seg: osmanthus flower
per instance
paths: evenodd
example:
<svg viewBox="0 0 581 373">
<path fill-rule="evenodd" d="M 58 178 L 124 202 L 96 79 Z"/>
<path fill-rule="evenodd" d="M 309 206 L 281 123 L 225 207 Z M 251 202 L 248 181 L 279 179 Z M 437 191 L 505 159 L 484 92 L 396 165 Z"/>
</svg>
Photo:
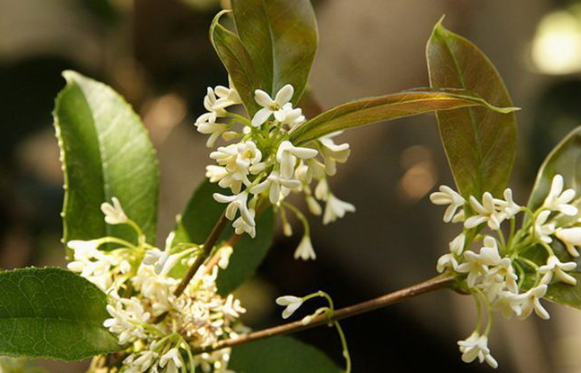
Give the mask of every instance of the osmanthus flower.
<svg viewBox="0 0 581 373">
<path fill-rule="evenodd" d="M 498 368 L 498 363 L 492 356 L 488 347 L 488 337 L 485 335 L 481 335 L 476 331 L 470 336 L 465 340 L 458 342 L 459 348 L 462 355 L 462 360 L 467 363 L 471 362 L 478 358 L 481 363 L 485 361 L 493 368 Z"/>
<path fill-rule="evenodd" d="M 164 368 L 166 373 L 178 373 L 180 369 L 184 364 L 180 354 L 177 348 L 172 348 L 160 358 L 159 367 Z"/>
<path fill-rule="evenodd" d="M 571 262 L 562 263 L 557 256 L 551 255 L 548 259 L 546 264 L 538 268 L 538 272 L 544 275 L 541 281 L 542 284 L 549 284 L 553 278 L 554 275 L 558 280 L 571 285 L 576 285 L 577 281 L 574 277 L 566 273 L 566 271 L 572 271 L 577 267 L 577 263 Z"/>
<path fill-rule="evenodd" d="M 288 84 L 280 89 L 273 100 L 267 93 L 259 89 L 255 91 L 255 100 L 262 108 L 257 112 L 252 120 L 252 126 L 257 127 L 266 122 L 272 115 L 279 116 L 279 118 L 284 119 L 288 115 L 289 107 L 284 108 L 287 103 L 288 105 L 294 94 L 294 89 L 292 85 Z"/>
<path fill-rule="evenodd" d="M 279 146 L 276 155 L 276 159 L 280 165 L 280 173 L 282 177 L 288 179 L 292 178 L 294 173 L 297 162 L 297 159 L 307 160 L 316 157 L 318 153 L 318 150 L 304 147 L 296 147 L 289 141 L 283 141 Z"/>
<path fill-rule="evenodd" d="M 113 333 L 118 334 L 119 338 L 119 344 L 124 345 L 130 342 L 133 342 L 139 339 L 144 339 L 148 337 L 146 327 L 149 323 L 150 313 L 145 311 L 139 299 L 134 297 L 129 299 L 116 297 L 114 304 L 107 304 L 107 310 L 112 318 L 105 320 L 103 325 Z"/>
<path fill-rule="evenodd" d="M 574 189 L 568 189 L 563 192 L 564 184 L 564 178 L 558 174 L 553 178 L 550 190 L 542 206 L 548 210 L 557 211 L 569 216 L 573 216 L 578 213 L 578 209 L 569 203 L 575 198 L 576 193 Z"/>
<path fill-rule="evenodd" d="M 225 216 L 230 220 L 234 220 L 235 217 L 238 211 L 240 211 L 240 215 L 245 222 L 250 226 L 255 226 L 254 215 L 251 209 L 249 209 L 247 205 L 248 195 L 248 191 L 243 192 L 238 194 L 228 196 L 217 193 L 213 193 L 213 197 L 217 202 L 224 203 L 228 203 L 228 205 L 225 212 Z"/>
<path fill-rule="evenodd" d="M 545 296 L 548 288 L 546 284 L 541 284 L 529 290 L 525 293 L 521 294 L 515 296 L 516 299 L 520 301 L 521 310 L 522 310 L 521 314 L 518 318 L 524 319 L 530 316 L 533 311 L 542 319 L 549 319 L 550 317 L 549 313 L 545 309 L 540 302 L 540 299 Z"/>
<path fill-rule="evenodd" d="M 218 98 L 212 106 L 212 110 L 217 110 L 224 109 L 230 106 L 242 104 L 242 101 L 239 94 L 235 88 L 232 80 L 230 76 L 228 78 L 229 86 L 230 87 L 218 86 L 215 87 L 214 91 Z"/>
<path fill-rule="evenodd" d="M 287 307 L 283 310 L 282 315 L 283 319 L 289 318 L 303 303 L 304 299 L 294 296 L 286 295 L 288 296 L 282 296 L 276 299 L 276 304 Z"/>
<path fill-rule="evenodd" d="M 320 149 L 321 154 L 324 160 L 325 168 L 328 175 L 336 175 L 336 163 L 344 163 L 347 161 L 350 154 L 350 146 L 347 142 L 339 145 L 335 144 L 332 138 L 336 136 L 342 134 L 339 132 L 320 138 L 319 140 L 321 144 Z"/>
<path fill-rule="evenodd" d="M 505 290 L 504 290 L 497 293 L 497 296 L 493 304 L 493 308 L 501 313 L 504 318 L 509 319 L 513 317 L 520 317 L 522 314 L 522 302 L 517 293 Z"/>
<path fill-rule="evenodd" d="M 299 180 L 281 177 L 277 171 L 272 171 L 268 177 L 267 176 L 265 180 L 251 188 L 250 191 L 253 194 L 260 194 L 268 190 L 269 199 L 272 204 L 277 204 L 281 198 L 281 192 L 282 188 L 287 188 L 293 190 L 301 187 L 301 183 Z"/>
<path fill-rule="evenodd" d="M 505 217 L 497 208 L 497 203 L 490 192 L 485 192 L 482 197 L 482 204 L 473 196 L 470 197 L 470 204 L 477 214 L 466 219 L 464 226 L 469 229 L 474 228 L 483 223 L 487 223 L 490 229 L 494 230 L 498 230 Z"/>
<path fill-rule="evenodd" d="M 292 103 L 287 103 L 279 110 L 274 113 L 276 119 L 279 123 L 281 125 L 287 126 L 291 129 L 297 125 L 305 121 L 305 118 L 302 114 L 302 110 L 299 108 L 293 108 Z"/>
<path fill-rule="evenodd" d="M 565 246 L 569 254 L 574 257 L 578 257 L 579 255 L 577 248 L 581 246 L 581 227 L 575 227 L 571 228 L 560 228 L 555 230 L 555 235 Z"/>
<path fill-rule="evenodd" d="M 466 251 L 464 254 L 465 262 L 457 266 L 457 272 L 462 273 L 467 273 L 467 283 L 469 287 L 473 287 L 480 278 L 488 272 L 488 266 L 494 266 L 500 264 L 501 260 L 496 241 L 493 237 L 487 236 L 484 240 L 484 245 L 481 249 L 479 255 L 472 251 Z"/>
<path fill-rule="evenodd" d="M 342 218 L 348 212 L 355 212 L 355 206 L 352 204 L 341 200 L 337 198 L 334 194 L 330 193 L 326 200 L 326 204 L 324 213 L 323 218 L 323 224 L 327 224 L 335 221 L 339 218 Z"/>
<path fill-rule="evenodd" d="M 101 205 L 101 209 L 105 216 L 105 220 L 107 224 L 115 225 L 119 224 L 123 224 L 127 223 L 128 219 L 119 201 L 116 197 L 112 197 L 112 204 L 106 202 Z"/>
<path fill-rule="evenodd" d="M 556 227 L 555 223 L 551 222 L 547 222 L 552 212 L 548 210 L 544 210 L 539 213 L 536 219 L 532 228 L 535 236 L 542 241 L 546 243 L 551 243 L 552 241 L 551 235 L 555 232 Z"/>
<path fill-rule="evenodd" d="M 154 364 L 158 360 L 159 356 L 156 352 L 148 350 L 144 350 L 138 354 L 132 354 L 127 357 L 123 362 L 129 368 L 124 372 L 131 373 L 142 373 L 148 371 Z"/>
<path fill-rule="evenodd" d="M 307 260 L 312 259 L 316 259 L 316 254 L 313 247 L 310 236 L 309 234 L 305 234 L 301 240 L 294 254 L 294 258 L 297 259 Z"/>
<path fill-rule="evenodd" d="M 507 219 L 511 219 L 521 211 L 521 206 L 514 202 L 512 195 L 512 189 L 508 188 L 503 192 L 504 200 L 500 199 L 495 199 L 494 202 L 498 207 L 503 217 L 502 220 Z"/>
<path fill-rule="evenodd" d="M 430 199 L 434 204 L 439 205 L 449 205 L 446 210 L 443 218 L 444 222 L 450 222 L 456 214 L 457 210 L 461 208 L 466 202 L 464 198 L 450 187 L 443 185 L 439 187 L 439 192 L 435 192 L 430 195 Z"/>
</svg>

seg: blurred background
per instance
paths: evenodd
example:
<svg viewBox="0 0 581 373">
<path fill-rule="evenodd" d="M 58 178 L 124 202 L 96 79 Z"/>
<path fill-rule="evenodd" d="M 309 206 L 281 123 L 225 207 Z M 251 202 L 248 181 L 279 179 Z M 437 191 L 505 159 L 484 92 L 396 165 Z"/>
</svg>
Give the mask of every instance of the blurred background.
<svg viewBox="0 0 581 373">
<path fill-rule="evenodd" d="M 61 237 L 62 174 L 51 115 L 55 96 L 64 84 L 60 72 L 72 68 L 110 85 L 125 96 L 143 118 L 160 157 L 161 185 L 160 238 L 166 235 L 203 176 L 208 157 L 204 136 L 197 133 L 192 123 L 203 112 L 202 101 L 207 86 L 227 83 L 227 76 L 209 42 L 206 30 L 222 3 L 218 0 L 0 0 L 0 268 L 65 264 Z M 538 166 L 552 147 L 570 130 L 581 123 L 581 1 L 568 0 L 314 0 L 320 31 L 320 47 L 310 79 L 313 95 L 323 108 L 361 97 L 383 94 L 428 85 L 424 48 L 434 24 L 446 13 L 446 27 L 471 39 L 484 50 L 500 71 L 519 111 L 519 149 L 513 184 L 517 202 L 525 203 Z M 289 239 L 279 234 L 275 246 L 255 278 L 238 292 L 247 309 L 246 322 L 256 329 L 281 323 L 273 298 L 283 294 L 303 294 L 321 289 L 330 292 L 338 306 L 346 306 L 435 276 L 435 263 L 457 232 L 441 221 L 443 209 L 431 205 L 427 197 L 438 184 L 452 184 L 433 114 L 346 132 L 342 138 L 351 144 L 353 154 L 331 183 L 338 196 L 357 205 L 357 213 L 327 227 L 312 219 L 314 244 L 319 258 L 314 262 L 294 261 L 292 255 L 301 235 Z M 410 373 L 442 368 L 451 373 L 489 371 L 488 366 L 462 364 L 456 343 L 470 334 L 475 324 L 475 310 L 470 298 L 442 291 L 344 322 L 356 373 L 403 371 Z M 549 305 L 551 321 L 530 320 L 508 323 L 497 317 L 490 346 L 500 364 L 499 372 L 581 372 L 581 312 Z M 322 328 L 296 336 L 320 347 L 342 366 L 339 342 L 333 330 Z M 83 373 L 86 363 L 37 362 L 52 372 Z"/>
</svg>

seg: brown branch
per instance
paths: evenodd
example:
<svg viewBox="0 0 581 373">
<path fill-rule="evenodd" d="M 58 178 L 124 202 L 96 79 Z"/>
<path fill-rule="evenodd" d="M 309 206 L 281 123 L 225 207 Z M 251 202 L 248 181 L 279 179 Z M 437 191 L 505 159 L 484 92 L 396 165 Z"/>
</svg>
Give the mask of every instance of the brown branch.
<svg viewBox="0 0 581 373">
<path fill-rule="evenodd" d="M 437 290 L 449 287 L 454 281 L 453 277 L 443 276 L 439 276 L 426 281 L 401 290 L 396 291 L 371 300 L 343 308 L 335 311 L 331 319 L 325 314 L 313 318 L 309 324 L 305 325 L 301 321 L 297 321 L 266 329 L 248 334 L 235 339 L 230 339 L 219 341 L 211 345 L 192 351 L 197 354 L 210 352 L 266 338 L 293 333 L 327 324 L 330 322 L 339 320 L 375 310 L 390 305 L 427 293 Z"/>
</svg>

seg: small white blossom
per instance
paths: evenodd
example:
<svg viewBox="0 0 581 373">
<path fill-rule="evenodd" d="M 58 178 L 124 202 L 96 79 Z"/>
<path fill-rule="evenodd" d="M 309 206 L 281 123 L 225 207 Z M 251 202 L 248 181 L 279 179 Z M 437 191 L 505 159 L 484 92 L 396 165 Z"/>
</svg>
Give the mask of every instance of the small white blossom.
<svg viewBox="0 0 581 373">
<path fill-rule="evenodd" d="M 478 332 L 474 332 L 470 337 L 465 340 L 458 342 L 459 348 L 462 355 L 462 360 L 467 363 L 473 362 L 477 357 L 480 363 L 485 361 L 493 368 L 497 368 L 498 364 L 494 358 L 493 358 L 487 345 L 488 343 L 488 339 L 486 335 L 481 336 Z"/>
<path fill-rule="evenodd" d="M 439 192 L 435 192 L 430 195 L 431 202 L 437 205 L 449 205 L 446 210 L 443 218 L 444 222 L 450 222 L 456 214 L 457 210 L 462 207 L 465 203 L 465 199 L 451 188 L 447 186 L 443 185 L 439 187 Z"/>
<path fill-rule="evenodd" d="M 220 86 L 216 86 L 214 90 L 215 93 L 219 98 L 213 106 L 213 110 L 220 109 L 224 109 L 229 106 L 242 104 L 242 101 L 237 91 L 234 86 L 233 82 L 230 76 L 228 78 L 229 83 L 229 87 Z"/>
<path fill-rule="evenodd" d="M 127 223 L 128 219 L 119 201 L 116 197 L 112 197 L 112 204 L 106 202 L 101 205 L 101 209 L 105 216 L 106 223 L 113 225 Z"/>
<path fill-rule="evenodd" d="M 155 269 L 155 274 L 161 274 L 170 255 L 169 249 L 162 251 L 157 248 L 152 248 L 154 249 L 147 250 L 145 256 L 143 260 L 143 264 L 149 265 L 153 265 Z"/>
<path fill-rule="evenodd" d="M 208 166 L 206 176 L 210 178 L 210 181 L 217 182 L 223 188 L 231 188 L 234 193 L 239 193 L 241 188 L 242 184 L 249 185 L 248 174 L 257 172 L 252 167 L 259 165 L 262 158 L 262 154 L 253 141 L 247 141 L 223 147 L 220 147 L 215 151 L 210 154 L 210 158 L 215 159 L 223 168 L 215 166 Z"/>
<path fill-rule="evenodd" d="M 545 296 L 548 288 L 544 283 L 540 285 L 531 289 L 525 293 L 521 294 L 515 296 L 516 299 L 520 301 L 520 304 L 522 312 L 519 318 L 524 319 L 531 315 L 534 310 L 537 315 L 543 319 L 549 319 L 550 317 L 549 313 L 544 309 L 540 302 L 540 299 Z"/>
<path fill-rule="evenodd" d="M 570 285 L 576 285 L 577 281 L 574 277 L 566 273 L 566 271 L 571 271 L 577 267 L 577 263 L 571 262 L 562 263 L 555 255 L 551 255 L 548 259 L 546 264 L 540 267 L 538 270 L 539 273 L 544 275 L 541 281 L 542 284 L 549 284 L 552 279 L 554 275 L 557 279 Z"/>
<path fill-rule="evenodd" d="M 464 224 L 466 228 L 470 229 L 486 222 L 491 230 L 498 230 L 502 221 L 504 220 L 505 216 L 497 210 L 497 206 L 494 197 L 488 192 L 484 192 L 482 199 L 482 204 L 473 196 L 470 197 L 470 204 L 475 211 L 476 215 L 469 217 Z"/>
<path fill-rule="evenodd" d="M 451 252 L 457 254 L 457 255 L 461 255 L 464 249 L 466 237 L 464 233 L 462 233 L 459 235 L 450 242 L 449 247 Z"/>
<path fill-rule="evenodd" d="M 288 295 L 290 296 L 283 296 L 276 299 L 276 303 L 281 306 L 286 306 L 285 310 L 283 310 L 282 314 L 283 320 L 288 318 L 303 304 L 303 299 L 298 297 Z"/>
<path fill-rule="evenodd" d="M 295 259 L 299 259 L 299 258 L 303 260 L 316 259 L 316 255 L 311 242 L 310 235 L 304 235 L 295 251 L 294 256 Z"/>
<path fill-rule="evenodd" d="M 168 373 L 178 373 L 178 369 L 183 366 L 183 362 L 180 354 L 177 348 L 172 348 L 165 354 L 161 358 L 159 363 L 160 367 L 165 368 L 167 364 L 165 372 Z"/>
<path fill-rule="evenodd" d="M 576 247 L 581 246 L 581 227 L 575 227 L 571 228 L 560 228 L 555 231 L 555 236 L 565 244 L 566 248 L 570 255 L 577 257 L 579 256 L 579 252 L 578 252 Z"/>
<path fill-rule="evenodd" d="M 296 166 L 297 158 L 304 160 L 310 159 L 316 157 L 318 153 L 318 151 L 314 149 L 302 147 L 295 147 L 290 141 L 286 140 L 279 145 L 276 155 L 276 159 L 280 166 L 280 173 L 281 177 L 288 179 L 292 178 Z"/>
<path fill-rule="evenodd" d="M 500 209 L 504 219 L 510 219 L 516 215 L 520 210 L 521 207 L 515 203 L 512 197 L 512 190 L 508 187 L 504 192 L 504 200 L 500 199 L 495 199 L 495 202 Z"/>
<path fill-rule="evenodd" d="M 311 323 L 313 319 L 321 315 L 329 310 L 329 308 L 325 307 L 320 307 L 322 308 L 318 308 L 313 314 L 305 316 L 301 321 L 301 322 L 303 325 L 307 325 Z"/>
<path fill-rule="evenodd" d="M 484 240 L 484 245 L 481 249 L 479 255 L 471 251 L 466 251 L 464 254 L 466 261 L 457 267 L 457 271 L 461 273 L 468 273 L 467 282 L 468 287 L 473 287 L 480 278 L 488 272 L 488 266 L 498 265 L 501 260 L 498 250 L 496 241 L 493 237 L 487 236 Z"/>
<path fill-rule="evenodd" d="M 342 132 L 338 132 L 321 138 L 319 140 L 321 144 L 321 154 L 324 160 L 327 175 L 334 175 L 336 172 L 336 162 L 345 163 L 350 155 L 350 146 L 347 142 L 340 145 L 335 144 L 332 138 L 340 134 Z"/>
<path fill-rule="evenodd" d="M 246 223 L 251 226 L 255 226 L 254 215 L 254 211 L 247 207 L 248 192 L 246 191 L 241 193 L 230 196 L 226 196 L 218 193 L 214 193 L 213 197 L 217 202 L 222 203 L 228 203 L 225 213 L 226 217 L 230 220 L 234 220 L 237 212 L 240 211 L 240 215 Z"/>
<path fill-rule="evenodd" d="M 559 211 L 566 215 L 573 216 L 578 213 L 578 209 L 569 203 L 575 198 L 575 190 L 571 188 L 563 191 L 564 185 L 564 179 L 559 173 L 553 178 L 550 190 L 543 204 L 544 208 L 555 211 Z"/>
<path fill-rule="evenodd" d="M 547 223 L 547 219 L 548 221 L 551 211 L 545 210 L 540 212 L 535 221 L 533 226 L 534 234 L 537 238 L 547 243 L 551 243 L 553 239 L 549 236 L 555 232 L 555 223 Z"/>
<path fill-rule="evenodd" d="M 347 202 L 341 200 L 331 193 L 328 197 L 326 201 L 325 211 L 323 218 L 323 224 L 327 224 L 335 221 L 339 218 L 343 218 L 346 212 L 355 212 L 355 206 Z"/>
<path fill-rule="evenodd" d="M 238 218 L 232 223 L 232 227 L 234 228 L 237 235 L 241 235 L 244 233 L 249 233 L 250 237 L 255 238 L 256 234 L 256 226 L 254 222 L 255 212 L 253 209 L 249 209 L 248 212 L 250 218 L 252 219 L 250 223 L 242 216 Z"/>
<path fill-rule="evenodd" d="M 224 245 L 226 246 L 221 247 L 219 251 L 220 259 L 218 263 L 218 265 L 221 269 L 225 269 L 228 267 L 230 258 L 233 252 L 233 247 L 229 245 Z"/>
<path fill-rule="evenodd" d="M 225 133 L 228 129 L 227 125 L 223 123 L 219 123 L 211 120 L 214 116 L 208 113 L 202 115 L 196 120 L 195 125 L 198 131 L 199 132 L 206 135 L 210 135 L 205 145 L 210 148 L 214 147 L 215 143 L 219 137 Z"/>
<path fill-rule="evenodd" d="M 299 108 L 293 108 L 291 103 L 286 103 L 281 109 L 274 112 L 275 119 L 282 125 L 285 125 L 291 128 L 305 121 L 305 117 L 302 114 L 302 110 Z"/>
<path fill-rule="evenodd" d="M 436 268 L 439 273 L 443 273 L 445 271 L 449 269 L 456 271 L 458 266 L 458 262 L 454 254 L 453 253 L 449 253 L 444 255 L 443 255 L 438 259 Z"/>
<path fill-rule="evenodd" d="M 322 214 L 322 209 L 320 205 L 316 200 L 315 198 L 309 195 L 310 196 L 306 196 L 305 200 L 307 204 L 307 206 L 310 212 L 314 215 L 318 216 Z"/>
<path fill-rule="evenodd" d="M 494 309 L 498 310 L 504 318 L 509 319 L 514 316 L 519 318 L 522 314 L 522 302 L 517 293 L 509 291 L 503 290 L 498 293 L 495 301 L 493 305 Z"/>
<path fill-rule="evenodd" d="M 251 188 L 250 191 L 253 194 L 260 194 L 269 188 L 269 199 L 272 204 L 277 204 L 281 197 L 281 191 L 283 187 L 293 190 L 298 188 L 302 185 L 298 180 L 282 178 L 277 171 L 272 171 L 271 173 L 265 180 Z"/>
<path fill-rule="evenodd" d="M 120 298 L 115 301 L 116 307 L 111 304 L 107 305 L 107 311 L 113 318 L 105 320 L 103 325 L 112 332 L 119 335 L 119 343 L 123 345 L 129 342 L 135 341 L 137 339 L 142 339 L 147 337 L 144 326 L 148 323 L 150 317 L 149 313 L 145 311 L 139 299 L 135 298 L 125 299 L 127 298 Z"/>
<path fill-rule="evenodd" d="M 289 103 L 294 93 L 294 89 L 291 84 L 287 84 L 278 91 L 274 100 L 265 92 L 259 89 L 255 91 L 255 100 L 262 108 L 255 115 L 252 120 L 252 126 L 257 127 L 261 125 L 269 119 L 273 114 L 281 116 L 283 114 L 277 114 L 278 111 L 288 112 L 288 109 L 283 109 L 287 103 Z"/>
<path fill-rule="evenodd" d="M 130 367 L 127 371 L 128 372 L 142 373 L 147 371 L 158 359 L 158 354 L 155 352 L 147 350 L 141 352 L 137 358 L 134 354 L 129 355 L 124 361 L 124 364 Z"/>
</svg>

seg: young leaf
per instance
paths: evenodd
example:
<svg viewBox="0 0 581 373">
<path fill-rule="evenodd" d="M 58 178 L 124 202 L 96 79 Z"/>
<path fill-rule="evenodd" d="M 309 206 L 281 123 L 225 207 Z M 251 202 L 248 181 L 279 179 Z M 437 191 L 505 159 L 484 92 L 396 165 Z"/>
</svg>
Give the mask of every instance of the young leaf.
<svg viewBox="0 0 581 373">
<path fill-rule="evenodd" d="M 291 141 L 296 144 L 302 144 L 322 136 L 338 131 L 369 124 L 440 110 L 446 110 L 472 106 L 481 106 L 488 110 L 504 113 L 516 110 L 512 108 L 500 108 L 492 106 L 473 93 L 461 90 L 428 90 L 426 91 L 409 91 L 346 103 L 326 111 L 319 115 L 294 128 L 291 134 Z"/>
<path fill-rule="evenodd" d="M 222 295 L 227 295 L 252 276 L 265 257 L 272 243 L 275 225 L 274 215 L 270 207 L 257 219 L 256 237 L 252 239 L 246 233 L 235 246 L 228 267 L 224 270 L 220 270 L 217 280 L 218 292 Z M 213 227 L 223 213 L 225 206 L 215 201 L 212 197 L 213 193 L 225 192 L 220 187 L 205 180 L 196 190 L 185 211 L 178 222 L 175 232 L 174 244 L 186 242 L 202 244 L 210 233 Z M 233 233 L 232 228 L 228 228 L 221 236 L 221 240 L 227 240 Z"/>
<path fill-rule="evenodd" d="M 581 209 L 581 198 L 578 197 L 581 192 L 581 126 L 580 126 L 567 135 L 551 152 L 544 161 L 540 168 L 527 206 L 533 211 L 541 207 L 550 189 L 553 177 L 559 173 L 564 179 L 564 189 L 573 188 L 578 194 L 577 199 L 570 203 Z M 561 215 L 557 217 L 559 225 L 563 226 L 578 220 L 581 216 L 581 213 L 576 216 L 567 216 Z"/>
<path fill-rule="evenodd" d="M 112 353 L 121 350 L 116 338 L 103 327 L 104 320 L 109 318 L 106 308 L 106 298 L 104 293 L 87 280 L 71 272 L 56 268 L 27 268 L 0 273 L 0 336 L 0 354 L 15 357 L 21 356 L 38 357 L 67 360 L 78 360 L 100 354 Z"/>
<path fill-rule="evenodd" d="M 228 72 L 237 90 L 249 116 L 253 116 L 258 109 L 254 96 L 255 90 L 260 88 L 260 81 L 251 58 L 246 49 L 237 35 L 231 32 L 219 24 L 220 17 L 227 11 L 222 11 L 214 19 L 210 28 L 210 39 L 217 53 Z"/>
<path fill-rule="evenodd" d="M 516 142 L 516 115 L 491 111 L 483 107 L 472 107 L 436 113 L 442 140 L 451 169 L 460 193 L 466 197 L 472 195 L 480 197 L 485 190 L 495 195 L 501 194 L 508 183 L 515 158 Z M 430 83 L 433 88 L 443 87 L 465 89 L 474 92 L 487 102 L 498 107 L 511 107 L 512 103 L 501 77 L 489 59 L 470 41 L 445 29 L 440 22 L 435 27 L 427 46 L 427 55 Z"/>
<path fill-rule="evenodd" d="M 107 86 L 72 71 L 67 71 L 63 73 L 68 85 L 60 92 L 56 102 L 56 107 L 53 113 L 56 131 L 59 142 L 65 177 L 65 200 L 63 210 L 64 242 L 75 239 L 87 240 L 105 236 L 113 236 L 135 241 L 135 234 L 129 227 L 105 225 L 100 207 L 103 202 L 110 201 L 112 197 L 118 197 L 127 215 L 141 226 L 150 243 L 154 243 L 157 214 L 158 184 L 158 169 L 154 150 L 150 142 L 146 131 L 138 117 L 124 99 Z"/>
<path fill-rule="evenodd" d="M 261 340 L 241 345 L 233 348 L 230 362 L 228 367 L 236 372 L 253 373 L 339 373 L 343 371 L 324 354 L 315 348 L 289 337 L 275 337 L 264 340 Z"/>
<path fill-rule="evenodd" d="M 285 84 L 291 84 L 296 91 L 292 101 L 295 105 L 299 100 L 305 88 L 318 45 L 318 38 L 316 20 L 310 0 L 233 0 L 232 5 L 237 31 L 253 62 L 261 81 L 261 88 L 273 97 Z"/>
</svg>

